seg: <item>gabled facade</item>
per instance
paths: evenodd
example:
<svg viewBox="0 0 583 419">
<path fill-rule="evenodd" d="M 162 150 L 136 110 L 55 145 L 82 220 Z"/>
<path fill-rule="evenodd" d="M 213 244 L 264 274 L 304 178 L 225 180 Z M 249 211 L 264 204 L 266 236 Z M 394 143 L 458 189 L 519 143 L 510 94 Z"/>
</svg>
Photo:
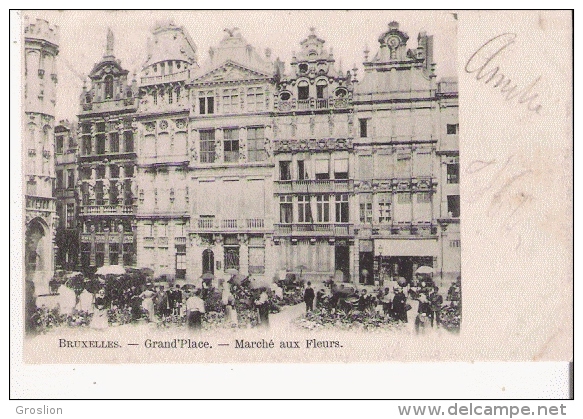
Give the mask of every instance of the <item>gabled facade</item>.
<svg viewBox="0 0 583 419">
<path fill-rule="evenodd" d="M 141 101 L 137 117 L 138 123 L 138 181 L 137 226 L 138 266 L 151 268 L 157 276 L 184 279 L 187 271 L 186 261 L 187 232 L 190 225 L 190 195 L 188 167 L 190 159 L 188 134 L 190 101 L 187 85 L 190 73 L 198 70 L 196 46 L 185 31 L 171 22 L 157 24 L 152 33 L 152 37 L 148 42 L 148 57 L 142 68 L 140 90 Z"/>
<path fill-rule="evenodd" d="M 290 74 L 282 76 L 277 86 L 274 145 L 275 169 L 274 177 L 276 222 L 274 229 L 274 241 L 277 247 L 276 260 L 279 272 L 300 272 L 315 279 L 326 279 L 335 275 L 342 281 L 351 280 L 354 263 L 354 186 L 355 164 L 353 149 L 354 127 L 354 115 L 352 105 L 354 81 L 350 72 L 344 73 L 337 67 L 332 52 L 324 47 L 325 41 L 317 36 L 313 27 L 309 36 L 300 43 L 301 51 L 292 58 Z"/>
<path fill-rule="evenodd" d="M 226 34 L 218 46 L 209 50 L 209 63 L 199 72 L 194 74 L 189 84 L 191 107 L 189 127 L 190 147 L 189 183 L 192 193 L 189 237 L 187 278 L 197 278 L 204 272 L 222 276 L 227 269 L 237 269 L 241 274 L 270 277 L 274 274 L 272 241 L 273 215 L 272 197 L 273 153 L 272 144 L 273 136 L 272 117 L 274 92 L 274 65 L 268 49 L 263 56 L 248 44 L 236 28 L 225 30 Z"/>
<path fill-rule="evenodd" d="M 114 264 L 130 266 L 136 264 L 135 227 L 136 187 L 135 182 L 136 149 L 134 142 L 134 135 L 137 125 L 135 120 L 138 103 L 138 93 L 136 81 L 128 85 L 128 73 L 115 58 L 113 52 L 114 42 L 113 33 L 108 29 L 106 51 L 101 61 L 95 64 L 89 75 L 91 85 L 88 90 L 85 86 L 80 98 L 80 108 L 77 137 L 79 141 L 78 168 L 78 180 L 79 214 L 82 231 L 80 237 L 80 265 L 84 271 L 93 271 L 100 266 Z"/>
</svg>

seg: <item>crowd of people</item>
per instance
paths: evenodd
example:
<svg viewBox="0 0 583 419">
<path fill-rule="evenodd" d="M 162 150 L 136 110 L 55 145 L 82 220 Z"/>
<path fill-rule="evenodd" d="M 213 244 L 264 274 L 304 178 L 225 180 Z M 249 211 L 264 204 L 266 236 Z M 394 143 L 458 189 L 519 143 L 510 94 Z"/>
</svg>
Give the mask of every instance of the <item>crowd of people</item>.
<svg viewBox="0 0 583 419">
<path fill-rule="evenodd" d="M 417 275 L 410 281 L 406 281 L 402 278 L 388 282 L 387 286 L 363 287 L 359 290 L 351 285 L 341 283 L 337 284 L 331 279 L 325 283 L 324 287 L 315 292 L 309 281 L 304 292 L 304 300 L 307 312 L 314 311 L 314 302 L 317 310 L 324 310 L 333 314 L 338 311 L 346 313 L 363 313 L 371 316 L 381 316 L 388 320 L 413 324 L 417 333 L 423 333 L 427 328 L 440 327 L 442 320 L 442 309 L 459 309 L 460 301 L 460 278 L 453 282 L 447 294 L 448 305 L 444 306 L 444 297 L 437 286 L 429 275 Z"/>
</svg>

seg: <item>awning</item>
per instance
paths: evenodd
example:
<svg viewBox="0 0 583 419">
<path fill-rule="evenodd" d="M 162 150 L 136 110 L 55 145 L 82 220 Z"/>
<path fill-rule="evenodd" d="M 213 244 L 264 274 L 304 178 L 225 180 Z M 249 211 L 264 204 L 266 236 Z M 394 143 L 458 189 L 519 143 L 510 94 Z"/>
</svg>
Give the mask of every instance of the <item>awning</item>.
<svg viewBox="0 0 583 419">
<path fill-rule="evenodd" d="M 437 239 L 376 239 L 374 245 L 376 257 L 380 255 L 389 257 L 394 256 L 426 256 L 437 257 L 439 252 Z"/>
</svg>

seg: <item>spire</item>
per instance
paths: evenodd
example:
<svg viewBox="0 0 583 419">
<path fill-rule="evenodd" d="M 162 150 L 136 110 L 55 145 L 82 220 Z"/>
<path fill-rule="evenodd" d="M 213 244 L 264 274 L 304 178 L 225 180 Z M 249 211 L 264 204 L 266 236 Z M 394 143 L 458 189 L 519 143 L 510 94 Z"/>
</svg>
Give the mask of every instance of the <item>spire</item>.
<svg viewBox="0 0 583 419">
<path fill-rule="evenodd" d="M 111 29 L 112 28 L 108 28 L 107 35 L 106 48 L 105 57 L 113 57 L 114 39 L 114 35 Z"/>
</svg>

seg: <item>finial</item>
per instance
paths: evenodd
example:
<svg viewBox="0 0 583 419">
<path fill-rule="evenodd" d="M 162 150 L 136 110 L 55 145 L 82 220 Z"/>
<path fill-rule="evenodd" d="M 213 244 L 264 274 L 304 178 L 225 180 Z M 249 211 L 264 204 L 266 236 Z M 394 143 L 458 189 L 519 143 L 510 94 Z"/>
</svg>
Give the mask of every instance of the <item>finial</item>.
<svg viewBox="0 0 583 419">
<path fill-rule="evenodd" d="M 309 28 L 309 29 L 311 33 L 311 35 L 315 35 L 315 32 L 316 28 L 312 26 Z"/>
<path fill-rule="evenodd" d="M 111 29 L 112 28 L 108 28 L 107 34 L 106 49 L 106 56 L 113 56 L 114 42 L 114 35 Z"/>
<path fill-rule="evenodd" d="M 368 45 L 365 45 L 364 54 L 364 61 L 367 62 L 369 57 L 370 49 L 369 51 Z"/>
</svg>

